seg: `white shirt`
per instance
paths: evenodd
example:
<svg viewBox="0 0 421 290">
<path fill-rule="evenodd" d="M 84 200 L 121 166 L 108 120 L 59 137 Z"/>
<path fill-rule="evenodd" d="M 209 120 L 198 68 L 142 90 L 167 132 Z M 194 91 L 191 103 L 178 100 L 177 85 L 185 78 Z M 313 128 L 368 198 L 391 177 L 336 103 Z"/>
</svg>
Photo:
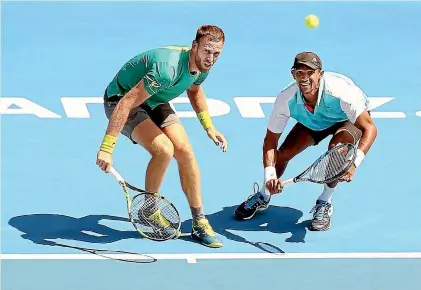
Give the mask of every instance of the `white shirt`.
<svg viewBox="0 0 421 290">
<path fill-rule="evenodd" d="M 295 81 L 280 92 L 276 99 L 268 124 L 268 129 L 275 133 L 282 133 L 290 117 L 312 130 L 317 131 L 323 130 L 339 122 L 348 120 L 354 123 L 364 110 L 367 110 L 369 105 L 368 99 L 364 92 L 349 78 L 341 74 L 330 72 L 324 72 L 320 83 L 318 99 L 313 113 L 308 110 L 304 104 L 303 98 L 298 86 Z"/>
</svg>

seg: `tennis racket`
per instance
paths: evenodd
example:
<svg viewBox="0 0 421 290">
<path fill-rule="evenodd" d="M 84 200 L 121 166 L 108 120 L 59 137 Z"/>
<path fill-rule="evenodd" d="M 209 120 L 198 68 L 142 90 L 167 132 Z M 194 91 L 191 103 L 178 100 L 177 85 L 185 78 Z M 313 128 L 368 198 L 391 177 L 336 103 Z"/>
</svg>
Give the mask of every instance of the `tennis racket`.
<svg viewBox="0 0 421 290">
<path fill-rule="evenodd" d="M 346 173 L 353 164 L 355 160 L 357 152 L 357 148 L 354 144 L 348 143 L 339 143 L 319 157 L 314 163 L 300 174 L 293 178 L 287 179 L 282 183 L 285 185 L 306 181 L 321 184 L 329 183 L 337 180 L 346 174 Z"/>
<path fill-rule="evenodd" d="M 180 233 L 181 221 L 180 215 L 173 203 L 163 196 L 157 193 L 148 192 L 131 185 L 118 173 L 116 169 L 112 167 L 110 171 L 121 185 L 126 197 L 128 214 L 131 222 L 139 233 L 146 238 L 157 241 L 164 241 L 178 237 Z M 138 193 L 131 199 L 128 188 Z"/>
<path fill-rule="evenodd" d="M 104 258 L 121 261 L 135 263 L 152 263 L 157 261 L 157 259 L 153 257 L 144 254 L 128 252 L 124 251 L 116 250 L 100 249 L 96 249 L 74 246 L 68 245 L 55 242 L 49 242 L 50 246 L 51 245 L 74 249 L 82 251 L 99 256 Z"/>
</svg>

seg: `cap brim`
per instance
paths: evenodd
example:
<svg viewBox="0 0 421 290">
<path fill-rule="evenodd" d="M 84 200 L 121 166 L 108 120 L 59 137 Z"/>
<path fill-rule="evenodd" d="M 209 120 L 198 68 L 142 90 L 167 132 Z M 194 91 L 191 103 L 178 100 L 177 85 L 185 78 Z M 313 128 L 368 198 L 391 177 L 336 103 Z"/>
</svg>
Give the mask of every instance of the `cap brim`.
<svg viewBox="0 0 421 290">
<path fill-rule="evenodd" d="M 300 62 L 296 62 L 294 65 L 295 68 L 298 64 L 301 64 L 309 67 L 316 70 L 316 69 L 320 69 L 320 67 L 316 65 L 311 62 L 302 61 Z"/>
</svg>

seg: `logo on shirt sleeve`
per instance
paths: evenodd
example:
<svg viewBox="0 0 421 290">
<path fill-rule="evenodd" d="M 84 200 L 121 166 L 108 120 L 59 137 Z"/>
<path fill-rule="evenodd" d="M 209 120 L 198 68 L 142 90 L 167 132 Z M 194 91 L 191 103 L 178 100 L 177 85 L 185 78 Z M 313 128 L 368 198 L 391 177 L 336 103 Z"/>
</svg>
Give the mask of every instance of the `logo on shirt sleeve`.
<svg viewBox="0 0 421 290">
<path fill-rule="evenodd" d="M 145 80 L 146 84 L 151 92 L 156 93 L 158 92 L 161 87 L 161 84 L 156 78 L 153 71 L 149 71 L 145 76 Z"/>
</svg>

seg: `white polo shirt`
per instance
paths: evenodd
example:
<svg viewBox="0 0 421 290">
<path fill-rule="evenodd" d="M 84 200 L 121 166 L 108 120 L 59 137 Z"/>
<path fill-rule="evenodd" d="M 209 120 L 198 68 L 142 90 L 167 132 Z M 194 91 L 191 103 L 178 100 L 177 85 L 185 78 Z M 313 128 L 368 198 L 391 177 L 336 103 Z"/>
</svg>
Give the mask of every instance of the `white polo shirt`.
<svg viewBox="0 0 421 290">
<path fill-rule="evenodd" d="M 323 130 L 339 122 L 348 120 L 354 123 L 361 113 L 368 108 L 369 104 L 368 99 L 364 92 L 349 78 L 343 75 L 332 72 L 324 72 L 320 85 L 318 99 L 313 113 L 306 108 L 304 101 L 298 86 L 295 81 L 279 93 L 277 97 L 268 124 L 268 129 L 274 133 L 282 133 L 290 117 L 312 130 L 317 131 Z"/>
</svg>

